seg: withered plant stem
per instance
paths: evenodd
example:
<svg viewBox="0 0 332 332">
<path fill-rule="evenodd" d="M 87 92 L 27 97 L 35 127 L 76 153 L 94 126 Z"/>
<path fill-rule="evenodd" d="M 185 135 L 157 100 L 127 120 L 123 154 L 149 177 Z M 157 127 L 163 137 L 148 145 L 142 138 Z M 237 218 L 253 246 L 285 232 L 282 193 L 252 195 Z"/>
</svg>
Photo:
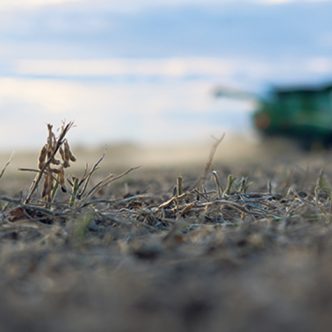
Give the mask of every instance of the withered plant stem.
<svg viewBox="0 0 332 332">
<path fill-rule="evenodd" d="M 225 195 L 229 195 L 231 192 L 232 187 L 235 180 L 235 176 L 234 178 L 230 173 L 227 178 L 227 182 L 225 192 L 224 190 L 223 196 Z"/>
<path fill-rule="evenodd" d="M 210 150 L 209 156 L 202 175 L 194 187 L 195 188 L 199 187 L 205 184 L 207 177 L 211 169 L 214 157 L 217 150 L 220 144 L 223 140 L 225 136 L 225 132 L 220 138 L 217 138 L 213 137 L 215 141 Z"/>
<path fill-rule="evenodd" d="M 183 180 L 182 176 L 179 176 L 177 179 L 177 196 L 181 196 L 183 192 Z"/>
<path fill-rule="evenodd" d="M 212 172 L 212 173 L 215 183 L 217 190 L 219 200 L 220 199 L 222 198 L 223 189 L 220 183 L 219 177 L 217 171 L 215 170 L 213 171 Z"/>
<path fill-rule="evenodd" d="M 13 153 L 5 164 L 0 173 L 0 179 L 1 179 L 5 172 L 7 168 L 10 164 L 12 159 Z"/>
</svg>

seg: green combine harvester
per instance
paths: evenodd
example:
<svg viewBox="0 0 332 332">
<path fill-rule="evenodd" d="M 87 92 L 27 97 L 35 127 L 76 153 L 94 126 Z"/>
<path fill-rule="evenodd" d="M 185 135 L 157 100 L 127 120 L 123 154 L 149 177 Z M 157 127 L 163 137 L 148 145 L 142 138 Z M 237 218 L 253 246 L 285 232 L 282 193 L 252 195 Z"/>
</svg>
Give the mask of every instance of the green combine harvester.
<svg viewBox="0 0 332 332">
<path fill-rule="evenodd" d="M 332 147 L 332 83 L 328 84 L 315 86 L 296 86 L 280 88 L 273 88 L 263 97 L 258 97 L 254 95 L 240 91 L 224 88 L 217 88 L 214 93 L 216 97 L 229 97 L 239 99 L 254 99 L 257 105 L 256 109 L 253 113 L 253 123 L 258 132 L 267 137 L 286 137 L 298 142 L 301 147 L 308 150 L 316 146 L 322 146 L 328 148 Z"/>
</svg>

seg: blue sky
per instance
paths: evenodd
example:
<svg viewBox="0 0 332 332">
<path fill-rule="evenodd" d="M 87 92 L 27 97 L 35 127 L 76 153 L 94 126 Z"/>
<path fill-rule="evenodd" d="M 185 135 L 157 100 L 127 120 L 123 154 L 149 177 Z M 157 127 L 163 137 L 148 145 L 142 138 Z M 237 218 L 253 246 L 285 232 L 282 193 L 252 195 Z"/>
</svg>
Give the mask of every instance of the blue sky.
<svg viewBox="0 0 332 332">
<path fill-rule="evenodd" d="M 73 134 L 74 142 L 97 143 L 112 140 L 135 140 L 141 142 L 162 142 L 199 139 L 222 131 L 250 133 L 250 110 L 255 106 L 249 103 L 214 100 L 211 95 L 212 88 L 219 84 L 242 88 L 259 94 L 270 85 L 301 83 L 313 83 L 332 80 L 332 1 L 250 0 L 246 1 L 214 0 L 125 0 L 121 1 L 107 0 L 1 0 L 0 5 L 0 110 L 1 114 L 0 133 L 0 148 L 37 146 L 45 134 L 44 124 L 48 122 L 60 123 L 63 119 L 74 120 L 78 127 Z M 81 135 L 88 132 L 92 135 Z"/>
</svg>

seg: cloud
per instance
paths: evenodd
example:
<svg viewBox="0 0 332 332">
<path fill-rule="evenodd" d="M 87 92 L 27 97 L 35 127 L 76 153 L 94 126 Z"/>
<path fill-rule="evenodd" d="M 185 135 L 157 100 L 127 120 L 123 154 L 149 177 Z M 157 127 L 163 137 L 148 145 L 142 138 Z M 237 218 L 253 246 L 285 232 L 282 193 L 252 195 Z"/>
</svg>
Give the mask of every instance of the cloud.
<svg viewBox="0 0 332 332">
<path fill-rule="evenodd" d="M 93 8 L 100 7 L 107 8 L 114 11 L 121 12 L 132 12 L 140 10 L 144 10 L 157 7 L 168 7 L 192 5 L 197 6 L 215 5 L 221 2 L 220 1 L 214 0 L 208 0 L 204 1 L 198 0 L 159 0 L 155 1 L 149 0 L 125 0 L 121 1 L 113 0 L 97 0 L 93 2 Z M 31 9 L 53 5 L 65 7 L 70 7 L 74 5 L 78 8 L 91 8 L 91 0 L 2 0 L 0 3 L 0 10 L 16 10 L 21 11 L 25 9 Z M 223 0 L 221 3 L 229 3 L 229 0 Z"/>
<path fill-rule="evenodd" d="M 237 1 L 231 0 L 124 0 L 120 1 L 116 0 L 97 0 L 93 1 L 93 5 L 91 5 L 91 0 L 1 0 L 0 6 L 0 10 L 13 10 L 32 9 L 34 8 L 55 5 L 64 7 L 73 6 L 80 8 L 104 7 L 117 12 L 135 12 L 154 8 L 167 7 L 198 7 L 205 8 L 218 7 L 228 5 L 234 6 L 241 5 L 259 4 L 268 5 L 280 5 L 292 3 L 302 3 L 306 2 L 309 3 L 328 2 L 331 0 L 235 0 Z"/>
<path fill-rule="evenodd" d="M 18 74 L 29 75 L 45 75 L 55 77 L 59 76 L 64 77 L 69 76 L 73 77 L 100 76 L 159 76 L 173 78 L 182 78 L 188 76 L 206 76 L 225 77 L 230 75 L 234 70 L 234 62 L 218 58 L 197 58 L 193 57 L 179 58 L 172 58 L 152 59 L 144 59 L 138 58 L 134 59 L 116 58 L 111 59 L 71 60 L 17 60 L 14 71 Z"/>
<path fill-rule="evenodd" d="M 331 6 L 308 6 L 304 5 L 284 6 L 276 10 L 270 6 L 252 5 L 255 1 L 213 1 L 192 1 L 182 0 L 156 1 L 138 0 L 133 3 L 127 0 L 119 1 L 88 1 L 66 2 L 62 0 L 61 4 L 52 8 L 48 6 L 31 11 L 17 11 L 0 13 L 0 53 L 15 57 L 27 57 L 44 58 L 60 54 L 68 58 L 109 57 L 126 57 L 197 56 L 230 56 L 242 54 L 264 57 L 270 56 L 279 59 L 281 55 L 319 54 L 320 52 L 331 53 L 331 44 L 321 42 L 332 28 L 330 16 Z M 140 7 L 140 13 L 114 13 L 111 9 L 117 6 L 125 8 Z M 184 9 L 180 4 L 187 4 Z M 15 4 L 15 0 L 9 2 Z"/>
<path fill-rule="evenodd" d="M 275 5 L 286 4 L 294 2 L 294 0 L 262 0 L 261 3 L 264 4 L 271 5 Z"/>
<path fill-rule="evenodd" d="M 83 60 L 79 59 L 73 60 L 57 59 L 18 60 L 11 65 L 14 75 L 28 77 L 51 78 L 60 78 L 74 80 L 118 79 L 128 82 L 132 81 L 145 82 L 152 79 L 157 79 L 162 81 L 173 80 L 210 80 L 211 84 L 220 82 L 230 85 L 253 87 L 272 79 L 276 81 L 298 81 L 307 79 L 308 81 L 316 76 L 332 74 L 332 60 L 327 57 L 321 57 L 288 58 L 271 65 L 271 61 L 252 58 L 230 57 L 219 58 L 211 57 L 182 57 L 160 58 L 119 58 Z"/>
<path fill-rule="evenodd" d="M 308 3 L 317 4 L 325 2 L 331 2 L 331 0 L 256 0 L 255 3 L 265 5 L 271 5 L 271 6 L 275 5 L 275 6 L 279 5 L 298 4 L 303 4 Z"/>
<path fill-rule="evenodd" d="M 307 62 L 307 70 L 317 74 L 331 73 L 332 75 L 332 59 L 331 59 L 319 57 L 312 59 Z"/>
<path fill-rule="evenodd" d="M 0 6 L 0 10 L 13 10 L 17 9 L 20 10 L 29 8 L 33 8 L 43 6 L 56 5 L 60 5 L 69 4 L 77 2 L 81 2 L 83 0 L 1 0 Z"/>
<path fill-rule="evenodd" d="M 188 5 L 187 7 L 156 7 L 144 1 L 139 13 L 118 13 L 111 11 L 113 1 L 105 2 L 90 1 L 85 3 L 80 2 L 53 7 L 47 7 L 32 11 L 4 12 L 0 13 L 0 57 L 17 58 L 23 57 L 41 59 L 56 56 L 70 58 L 151 57 L 229 57 L 241 55 L 263 58 L 274 58 L 274 62 L 285 56 L 328 55 L 332 51 L 328 35 L 332 28 L 330 16 L 332 5 L 306 5 L 282 6 L 276 10 L 273 6 L 251 5 L 240 5 L 235 1 L 223 7 L 200 3 L 200 7 Z M 117 1 L 119 6 L 131 8 L 125 1 Z M 161 6 L 164 2 L 155 2 Z"/>
</svg>

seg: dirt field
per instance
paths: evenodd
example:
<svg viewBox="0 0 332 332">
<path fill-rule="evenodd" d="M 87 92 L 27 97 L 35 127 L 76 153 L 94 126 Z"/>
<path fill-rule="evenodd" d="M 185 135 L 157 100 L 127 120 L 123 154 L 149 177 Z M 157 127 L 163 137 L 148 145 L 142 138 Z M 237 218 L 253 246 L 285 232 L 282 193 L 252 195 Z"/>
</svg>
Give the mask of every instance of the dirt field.
<svg viewBox="0 0 332 332">
<path fill-rule="evenodd" d="M 158 166 L 152 162 L 120 179 L 97 193 L 85 205 L 78 202 L 69 207 L 66 194 L 59 195 L 50 208 L 40 205 L 37 196 L 27 205 L 22 205 L 33 176 L 15 171 L 16 163 L 25 163 L 26 158 L 13 160 L 11 167 L 0 180 L 0 289 L 2 300 L 0 306 L 0 331 L 188 331 L 330 331 L 332 322 L 332 189 L 330 182 L 332 175 L 330 152 L 307 156 L 292 153 L 286 154 L 279 151 L 257 158 L 253 152 L 249 158 L 223 160 L 222 145 L 218 151 L 216 160 L 204 179 L 198 182 L 202 175 L 209 150 L 196 151 L 202 159 L 183 163 L 162 162 Z M 91 182 L 96 184 L 106 171 L 102 169 Z M 114 167 L 121 170 L 120 160 Z M 33 167 L 25 164 L 20 167 Z"/>
</svg>

